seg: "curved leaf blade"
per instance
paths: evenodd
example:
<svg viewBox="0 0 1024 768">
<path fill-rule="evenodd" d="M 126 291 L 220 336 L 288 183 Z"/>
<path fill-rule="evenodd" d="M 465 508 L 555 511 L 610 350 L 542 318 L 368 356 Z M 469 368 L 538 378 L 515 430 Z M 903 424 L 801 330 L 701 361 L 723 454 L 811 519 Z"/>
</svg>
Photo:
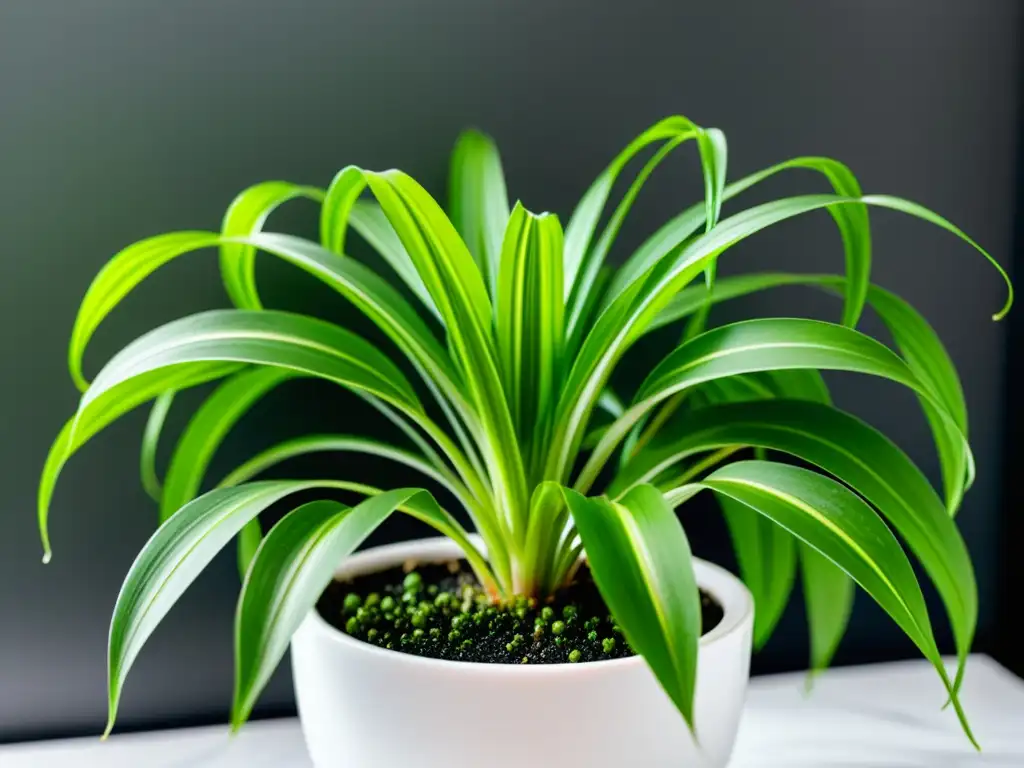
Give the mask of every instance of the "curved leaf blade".
<svg viewBox="0 0 1024 768">
<path fill-rule="evenodd" d="M 928 385 L 917 378 L 904 361 L 884 345 L 861 333 L 847 327 L 819 321 L 790 318 L 777 318 L 741 322 L 708 331 L 677 348 L 659 363 L 641 386 L 634 403 L 609 429 L 591 455 L 577 482 L 577 489 L 588 488 L 600 467 L 617 445 L 641 418 L 656 405 L 675 393 L 709 381 L 747 373 L 792 369 L 835 370 L 862 373 L 889 379 L 908 387 L 941 408 L 941 403 Z M 966 439 L 960 436 L 967 451 Z"/>
<path fill-rule="evenodd" d="M 221 480 L 217 487 L 230 487 L 250 481 L 265 471 L 287 460 L 312 453 L 331 452 L 349 452 L 375 456 L 415 469 L 436 482 L 454 495 L 468 512 L 474 524 L 486 541 L 500 541 L 490 519 L 481 517 L 476 511 L 478 506 L 465 486 L 449 472 L 438 468 L 423 456 L 383 442 L 356 436 L 328 434 L 324 435 L 309 435 L 284 441 L 262 451 L 234 469 Z M 262 539 L 262 531 L 257 520 L 253 520 L 243 530 L 240 536 L 238 558 L 240 572 L 243 578 Z M 504 567 L 501 552 L 491 556 L 495 568 Z"/>
<path fill-rule="evenodd" d="M 520 542 L 525 533 L 528 500 L 524 466 L 509 408 L 502 385 L 493 330 L 493 314 L 489 296 L 479 269 L 454 227 L 433 198 L 415 181 L 401 172 L 370 173 L 358 171 L 377 198 L 408 252 L 445 320 L 449 344 L 464 380 L 482 431 L 489 438 L 482 441 L 481 450 L 505 525 Z"/>
<path fill-rule="evenodd" d="M 163 493 L 162 484 L 156 466 L 156 457 L 159 441 L 167 416 L 172 405 L 176 393 L 171 390 L 161 394 L 154 402 L 144 431 L 142 445 L 140 453 L 140 475 L 143 487 L 152 499 L 159 504 Z"/>
<path fill-rule="evenodd" d="M 771 400 L 713 406 L 686 414 L 673 423 L 674 437 L 650 446 L 625 467 L 612 488 L 620 493 L 633 485 L 647 482 L 671 464 L 691 455 L 724 446 L 743 445 L 786 453 L 823 469 L 853 489 L 879 511 L 906 542 L 936 586 L 946 608 L 954 634 L 961 668 L 965 664 L 977 627 L 978 599 L 976 580 L 966 545 L 935 491 L 906 454 L 880 432 L 859 419 L 827 405 L 803 401 Z M 823 619 L 834 630 L 824 635 L 815 652 L 815 666 L 830 657 L 843 627 Z M 830 600 L 824 597 L 818 602 L 825 607 Z"/>
<path fill-rule="evenodd" d="M 565 414 L 556 433 L 549 462 L 550 476 L 563 477 L 570 457 L 577 451 L 594 401 L 607 381 L 612 369 L 624 353 L 677 292 L 711 264 L 727 249 L 758 231 L 795 216 L 817 210 L 864 203 L 895 208 L 923 217 L 926 211 L 913 205 L 901 207 L 890 198 L 880 197 L 845 198 L 835 195 L 807 195 L 775 201 L 754 207 L 721 221 L 715 228 L 687 243 L 671 256 L 654 265 L 642 280 L 634 281 L 599 317 L 586 339 L 564 386 L 560 411 Z M 997 268 L 1007 286 L 1008 296 L 1003 314 L 1012 302 L 1013 292 L 1005 273 L 992 256 L 953 225 L 942 219 L 948 229 L 976 249 Z"/>
<path fill-rule="evenodd" d="M 416 470 L 437 482 L 457 496 L 463 495 L 467 492 L 447 474 L 441 472 L 422 457 L 414 453 L 377 440 L 348 435 L 325 434 L 304 436 L 284 441 L 262 451 L 231 471 L 218 483 L 218 487 L 229 487 L 247 482 L 268 469 L 292 458 L 319 452 L 350 452 L 376 456 L 390 460 Z"/>
<path fill-rule="evenodd" d="M 1014 292 L 1013 285 L 1007 273 L 1000 263 L 991 256 L 974 240 L 951 222 L 933 211 L 915 202 L 894 196 L 886 195 L 866 195 L 861 198 L 862 202 L 870 205 L 882 207 L 901 212 L 928 222 L 955 235 L 981 253 L 996 270 L 1002 279 L 1007 289 L 1007 297 L 1001 309 L 992 315 L 992 319 L 996 321 L 1003 319 L 1010 309 L 1014 300 Z"/>
<path fill-rule="evenodd" d="M 391 509 L 379 506 L 357 515 L 355 510 L 337 502 L 322 500 L 304 504 L 285 515 L 263 540 L 254 554 L 237 603 L 234 631 L 235 678 L 230 728 L 236 732 L 248 718 L 263 688 L 287 649 L 292 636 L 330 582 L 335 568 L 376 528 L 390 515 Z"/>
<path fill-rule="evenodd" d="M 587 191 L 574 212 L 567 227 L 564 259 L 565 297 L 569 306 L 567 334 L 577 342 L 582 330 L 582 321 L 591 304 L 596 280 L 609 250 L 638 194 L 653 171 L 677 146 L 692 138 L 698 145 L 705 188 L 704 213 L 707 229 L 714 227 L 720 213 L 725 180 L 727 151 L 724 135 L 716 129 L 703 129 L 681 115 L 662 120 L 641 134 L 617 156 Z M 666 142 L 640 171 L 616 208 L 597 243 L 591 248 L 590 243 L 613 184 L 623 169 L 638 152 L 658 140 Z M 709 285 L 713 280 L 713 270 L 709 274 Z M 574 341 L 571 346 L 575 348 L 579 345 Z"/>
<path fill-rule="evenodd" d="M 965 733 L 976 745 L 955 689 L 946 672 L 935 642 L 925 602 L 912 567 L 898 542 L 878 515 L 854 493 L 835 481 L 809 470 L 771 462 L 743 461 L 728 465 L 708 476 L 699 485 L 743 503 L 771 519 L 817 550 L 853 578 L 899 625 L 936 669 L 949 693 Z"/>
<path fill-rule="evenodd" d="M 864 294 L 869 283 L 871 260 L 871 238 L 867 210 L 864 205 L 836 206 L 829 211 L 838 226 L 843 243 L 847 277 L 849 281 L 843 318 L 843 323 L 855 327 L 864 303 Z M 608 305 L 644 273 L 694 235 L 706 220 L 706 210 L 698 204 L 687 209 L 669 221 L 643 243 L 619 271 L 604 300 L 604 306 Z M 725 186 L 721 193 L 721 201 L 727 201 L 765 180 L 781 172 L 792 169 L 803 169 L 818 172 L 829 181 L 836 195 L 853 198 L 862 195 L 861 188 L 856 178 L 847 166 L 831 158 L 819 157 L 801 157 L 777 164 Z"/>
<path fill-rule="evenodd" d="M 52 446 L 42 473 L 38 498 L 38 516 L 46 560 L 50 554 L 47 526 L 49 505 L 56 479 L 68 458 L 93 435 L 131 409 L 169 390 L 176 390 L 228 375 L 246 363 L 277 367 L 324 378 L 360 392 L 375 394 L 424 425 L 430 423 L 403 374 L 383 355 L 359 337 L 323 321 L 297 315 L 268 311 L 223 310 L 197 314 L 162 326 L 128 345 L 106 365 L 82 398 L 77 414 L 64 428 Z"/>
<path fill-rule="evenodd" d="M 927 382 L 940 398 L 944 407 L 963 435 L 967 434 L 967 411 L 959 376 L 943 344 L 925 318 L 903 299 L 875 285 L 869 285 L 866 300 L 886 326 L 908 365 L 921 380 Z M 948 419 L 940 413 L 924 398 L 919 397 L 934 438 L 940 458 L 947 508 L 954 514 L 958 508 L 963 494 L 965 475 L 968 488 L 973 478 L 973 465 L 956 429 L 951 429 Z M 845 281 L 839 276 L 810 274 L 768 273 L 724 279 L 718 282 L 714 298 L 715 303 L 773 287 L 793 285 L 806 285 L 836 292 L 843 288 Z M 650 326 L 652 330 L 691 314 L 698 309 L 703 298 L 700 288 L 687 288 L 680 292 Z"/>
<path fill-rule="evenodd" d="M 268 181 L 251 186 L 236 196 L 226 212 L 222 224 L 222 235 L 226 238 L 250 236 L 260 231 L 266 220 L 276 209 L 289 200 L 303 198 L 322 204 L 325 193 L 322 189 L 280 181 Z M 249 244 L 227 240 L 220 245 L 220 268 L 226 291 L 234 304 L 239 308 L 257 310 L 262 308 L 255 279 L 255 249 Z"/>
<path fill-rule="evenodd" d="M 141 374 L 180 363 L 203 362 L 232 362 L 274 366 L 331 380 L 350 388 L 374 394 L 410 414 L 421 414 L 421 408 L 415 393 L 398 368 L 386 357 L 363 339 L 335 325 L 314 318 L 277 311 L 213 310 L 171 322 L 144 335 L 124 348 L 104 367 L 82 399 L 80 412 L 88 408 L 100 395 Z"/>
<path fill-rule="evenodd" d="M 56 483 L 63 467 L 73 454 L 90 439 L 124 414 L 168 391 L 180 390 L 218 379 L 235 372 L 241 366 L 235 363 L 206 362 L 173 366 L 139 376 L 126 384 L 106 392 L 96 398 L 88 409 L 80 410 L 77 415 L 66 423 L 55 439 L 46 457 L 37 492 L 37 514 L 40 537 L 44 552 L 43 562 L 49 562 L 52 554 L 49 533 L 49 510 Z"/>
<path fill-rule="evenodd" d="M 348 215 L 348 222 L 357 233 L 372 246 L 433 315 L 444 324 L 440 314 L 404 246 L 379 205 L 369 200 L 358 200 L 353 203 Z"/>
<path fill-rule="evenodd" d="M 113 728 L 121 692 L 127 673 L 148 638 L 179 598 L 222 548 L 265 508 L 295 492 L 316 488 L 337 488 L 370 495 L 382 494 L 378 489 L 354 483 L 330 480 L 269 481 L 213 490 L 185 505 L 160 526 L 138 555 L 123 584 L 112 618 L 108 648 L 109 712 L 106 734 Z M 486 562 L 469 540 L 463 529 L 424 492 L 407 498 L 401 505 L 401 510 L 434 527 L 459 544 L 485 584 L 495 583 Z"/>
<path fill-rule="evenodd" d="M 187 231 L 153 237 L 135 243 L 116 254 L 94 278 L 84 297 L 75 320 L 68 352 L 68 364 L 71 375 L 79 389 L 84 392 L 90 385 L 83 373 L 82 362 L 86 347 L 99 324 L 132 289 L 160 267 L 180 255 L 201 248 L 218 245 L 218 235 L 209 232 Z"/>
<path fill-rule="evenodd" d="M 524 593 L 529 594 L 550 594 L 559 587 L 565 574 L 558 569 L 559 558 L 558 554 L 570 533 L 568 510 L 565 503 L 562 487 L 552 482 L 542 482 L 535 487 L 531 497 L 528 529 L 524 550 L 523 571 L 531 576 L 531 581 L 524 585 Z"/>
<path fill-rule="evenodd" d="M 693 702 L 701 621 L 700 599 L 688 541 L 675 513 L 657 490 L 650 486 L 637 486 L 619 502 L 584 497 L 573 491 L 566 491 L 565 498 L 583 543 L 595 582 L 630 644 L 644 659 L 689 726 L 693 730 Z"/>
<path fill-rule="evenodd" d="M 320 501 L 304 505 L 285 516 L 269 533 L 257 551 L 238 599 L 235 624 L 235 683 L 231 718 L 232 730 L 237 731 L 249 717 L 257 699 L 287 649 L 293 634 L 315 605 L 339 564 L 397 509 L 419 495 L 430 495 L 416 489 L 399 489 L 374 496 L 350 509 L 334 502 Z"/>
<path fill-rule="evenodd" d="M 186 505 L 160 527 L 138 555 L 123 584 L 112 617 L 108 646 L 108 721 L 104 736 L 112 730 L 125 677 L 145 642 L 184 591 L 214 557 L 241 529 L 243 525 L 272 503 L 283 498 L 294 490 L 294 483 L 269 482 L 217 490 Z"/>
</svg>

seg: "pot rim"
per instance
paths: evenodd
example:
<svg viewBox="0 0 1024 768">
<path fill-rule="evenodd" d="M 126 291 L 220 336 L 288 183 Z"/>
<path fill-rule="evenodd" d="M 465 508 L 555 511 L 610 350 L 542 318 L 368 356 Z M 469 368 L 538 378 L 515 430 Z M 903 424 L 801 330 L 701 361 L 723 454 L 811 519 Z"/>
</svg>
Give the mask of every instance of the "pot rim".
<svg viewBox="0 0 1024 768">
<path fill-rule="evenodd" d="M 349 652 L 381 657 L 386 656 L 398 662 L 442 669 L 452 673 L 484 673 L 520 677 L 527 675 L 581 674 L 590 671 L 631 668 L 646 664 L 641 656 L 576 663 L 515 664 L 459 661 L 427 657 L 382 648 L 352 637 L 326 621 L 314 605 L 303 624 L 305 629 Z M 699 641 L 700 648 L 714 645 L 752 621 L 754 607 L 751 593 L 737 577 L 722 567 L 695 557 L 693 561 L 698 585 L 718 602 L 723 611 L 723 617 L 711 631 L 702 635 Z M 425 562 L 437 562 L 462 555 L 462 550 L 454 542 L 444 537 L 431 537 L 375 547 L 350 555 L 335 571 L 335 579 L 348 579 L 394 566 L 413 559 Z"/>
</svg>

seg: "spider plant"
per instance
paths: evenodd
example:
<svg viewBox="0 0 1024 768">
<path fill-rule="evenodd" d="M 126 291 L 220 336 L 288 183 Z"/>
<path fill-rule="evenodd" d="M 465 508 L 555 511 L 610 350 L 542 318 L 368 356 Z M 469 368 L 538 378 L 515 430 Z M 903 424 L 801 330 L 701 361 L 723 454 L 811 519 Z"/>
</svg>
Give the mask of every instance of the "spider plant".
<svg viewBox="0 0 1024 768">
<path fill-rule="evenodd" d="M 688 724 L 692 711 L 701 612 L 688 542 L 674 509 L 706 490 L 720 502 L 757 609 L 755 644 L 766 642 L 801 571 L 809 619 L 813 669 L 828 665 L 847 624 L 855 582 L 874 598 L 933 664 L 969 737 L 957 693 L 977 622 L 977 593 L 970 559 L 952 518 L 974 476 L 962 387 L 948 355 L 928 323 L 906 302 L 870 282 L 869 207 L 894 209 L 946 229 L 985 255 L 1008 283 L 1007 313 L 1013 290 L 998 263 L 953 224 L 915 203 L 891 196 L 864 195 L 853 173 L 834 159 L 801 156 L 727 184 L 724 134 L 672 116 L 641 133 L 597 176 L 563 227 L 558 217 L 509 204 L 497 147 L 475 131 L 460 136 L 451 160 L 448 214 L 417 182 L 402 172 L 344 167 L 326 189 L 275 181 L 254 185 L 232 201 L 220 231 L 180 231 L 143 240 L 114 255 L 91 284 L 78 313 L 69 348 L 70 374 L 83 393 L 78 410 L 52 445 L 41 479 L 38 512 L 46 559 L 50 557 L 47 517 L 56 478 L 69 457 L 122 414 L 155 399 L 143 442 L 142 481 L 159 505 L 161 525 L 139 554 L 118 596 L 109 635 L 109 733 L 127 671 L 154 628 L 215 554 L 236 537 L 243 582 L 235 620 L 236 674 L 232 722 L 238 728 L 338 564 L 393 512 L 410 515 L 455 541 L 494 600 L 549 595 L 568 580 L 585 552 L 601 595 Z M 205 493 L 207 467 L 225 434 L 267 392 L 296 377 L 321 377 L 355 393 L 405 433 L 405 446 L 344 433 L 290 439 L 249 459 Z M 172 258 L 218 247 L 224 285 L 235 308 L 199 313 L 152 330 L 125 347 L 89 383 L 83 374 L 82 357 L 98 325 L 135 286 Z M 872 426 L 832 406 L 821 370 L 848 371 L 891 379 L 915 392 L 935 439 L 942 470 L 941 497 L 902 451 Z M 778 222 L 820 210 L 829 212 L 841 235 L 846 275 L 769 274 L 716 280 L 716 263 L 733 245 Z M 254 271 L 256 251 L 278 257 L 323 281 L 365 314 L 392 342 L 386 353 L 344 328 L 316 318 L 263 308 Z M 705 197 L 675 216 L 615 266 L 609 260 L 620 228 L 648 178 L 673 150 L 692 140 L 700 155 Z M 261 471 L 292 457 L 321 451 L 366 453 L 413 468 L 459 503 L 479 541 L 423 487 L 383 490 L 348 479 L 254 481 Z M 766 318 L 707 328 L 711 305 L 782 285 L 805 285 L 842 296 L 842 324 L 795 318 Z M 654 364 L 637 390 L 621 400 L 609 380 L 641 336 L 669 324 L 683 328 L 680 343 Z M 820 173 L 833 191 L 779 199 L 722 216 L 723 205 L 777 173 L 801 169 Z M 180 436 L 162 483 L 155 468 L 156 445 L 175 391 L 220 380 Z M 951 679 L 942 664 L 921 589 L 903 545 L 914 554 L 942 598 L 955 638 L 959 669 Z M 320 243 L 262 229 L 275 208 L 298 197 L 320 205 Z M 363 500 L 351 507 L 327 499 L 297 507 L 264 536 L 256 516 L 272 504 L 305 489 L 350 492 Z M 345 253 L 351 228 L 380 253 L 387 276 Z M 855 329 L 869 304 L 893 334 L 894 350 Z M 627 167 L 642 154 L 648 157 L 613 207 L 608 202 Z M 404 356 L 409 377 L 391 358 Z"/>
</svg>

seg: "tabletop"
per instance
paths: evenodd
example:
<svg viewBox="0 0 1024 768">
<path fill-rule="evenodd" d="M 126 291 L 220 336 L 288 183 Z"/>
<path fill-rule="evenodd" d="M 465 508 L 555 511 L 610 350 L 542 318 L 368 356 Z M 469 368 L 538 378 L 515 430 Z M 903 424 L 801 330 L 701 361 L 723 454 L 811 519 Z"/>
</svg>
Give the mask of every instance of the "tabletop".
<svg viewBox="0 0 1024 768">
<path fill-rule="evenodd" d="M 819 676 L 810 695 L 805 694 L 805 675 L 791 674 L 761 677 L 752 681 L 731 768 L 1024 768 L 1024 683 L 988 657 L 976 655 L 971 660 L 961 696 L 983 751 L 976 753 L 963 736 L 951 711 L 941 709 L 946 697 L 937 676 L 927 661 L 914 661 L 832 669 Z M 238 737 L 230 738 L 224 725 L 113 736 L 105 744 L 94 738 L 64 740 L 0 747 L 0 765 L 4 768 L 139 768 L 311 768 L 295 718 L 250 723 Z"/>
</svg>

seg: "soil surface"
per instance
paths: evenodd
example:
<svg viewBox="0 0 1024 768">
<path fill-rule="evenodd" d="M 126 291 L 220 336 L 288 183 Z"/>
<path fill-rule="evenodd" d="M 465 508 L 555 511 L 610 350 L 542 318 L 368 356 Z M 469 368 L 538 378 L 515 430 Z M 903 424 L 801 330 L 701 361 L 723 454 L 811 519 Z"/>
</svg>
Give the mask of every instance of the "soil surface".
<svg viewBox="0 0 1024 768">
<path fill-rule="evenodd" d="M 349 581 L 332 581 L 316 606 L 324 619 L 337 628 L 358 639 L 380 647 L 444 660 L 510 664 L 540 664 L 585 662 L 627 657 L 635 654 L 615 624 L 586 566 L 581 567 L 572 583 L 545 601 L 521 598 L 509 604 L 492 604 L 463 560 L 439 564 L 404 565 Z M 722 620 L 722 609 L 709 595 L 701 591 L 703 633 L 713 629 Z"/>
</svg>

